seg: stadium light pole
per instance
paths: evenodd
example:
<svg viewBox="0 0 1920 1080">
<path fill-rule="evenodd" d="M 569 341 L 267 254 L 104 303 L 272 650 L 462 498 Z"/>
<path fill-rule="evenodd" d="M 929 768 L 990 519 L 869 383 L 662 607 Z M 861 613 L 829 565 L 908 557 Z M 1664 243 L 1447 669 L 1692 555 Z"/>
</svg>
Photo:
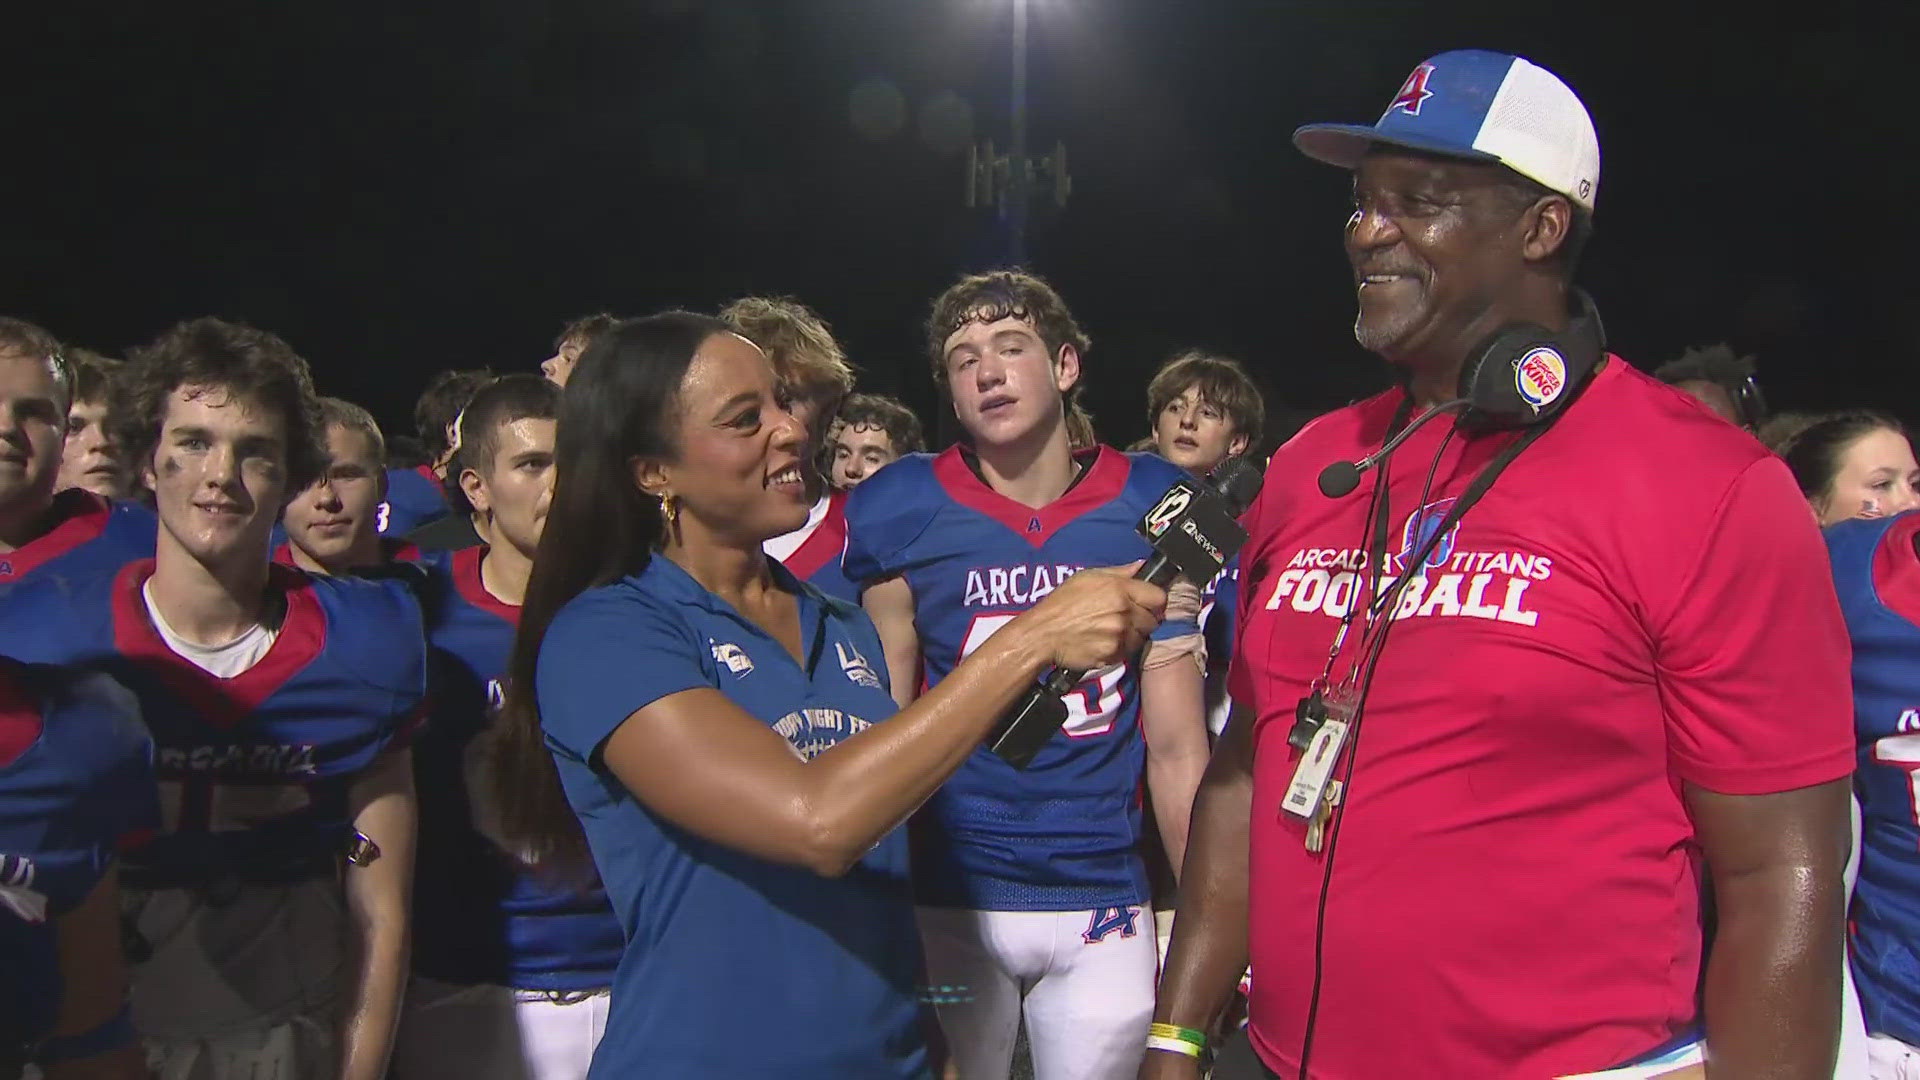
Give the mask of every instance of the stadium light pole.
<svg viewBox="0 0 1920 1080">
<path fill-rule="evenodd" d="M 1029 209 L 1029 171 L 1026 154 L 1028 15 L 1029 0 L 1013 0 L 1012 56 L 1010 133 L 1011 185 L 1008 227 L 1010 253 L 1014 265 L 1024 265 L 1026 261 L 1026 232 Z"/>
<path fill-rule="evenodd" d="M 1027 262 L 1027 239 L 1035 189 L 1046 191 L 1055 207 L 1065 207 L 1071 188 L 1064 143 L 1056 141 L 1053 150 L 1037 160 L 1029 157 L 1028 108 L 1028 62 L 1031 0 L 1012 0 L 1013 25 L 1009 106 L 1010 142 L 1004 154 L 997 151 L 991 137 L 969 145 L 965 170 L 965 204 L 969 209 L 982 208 L 992 210 L 994 258 L 997 263 L 1023 265 Z"/>
</svg>

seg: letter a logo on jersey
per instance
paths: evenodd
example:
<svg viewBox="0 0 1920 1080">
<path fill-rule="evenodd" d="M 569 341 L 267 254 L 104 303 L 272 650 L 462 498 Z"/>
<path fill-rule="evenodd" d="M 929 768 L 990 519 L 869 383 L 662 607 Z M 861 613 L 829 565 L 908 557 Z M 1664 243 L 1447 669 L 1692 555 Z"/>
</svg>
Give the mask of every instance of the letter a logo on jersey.
<svg viewBox="0 0 1920 1080">
<path fill-rule="evenodd" d="M 1414 116 L 1419 115 L 1422 104 L 1434 94 L 1426 87 L 1434 69 L 1431 64 L 1422 64 L 1413 70 L 1387 109 L 1388 114 L 1398 109 Z"/>
<path fill-rule="evenodd" d="M 1453 522 L 1446 535 L 1437 541 L 1433 541 L 1434 534 L 1456 500 L 1450 497 L 1425 505 L 1408 516 L 1403 529 L 1400 548 L 1395 557 L 1396 573 L 1417 572 L 1418 568 L 1407 568 L 1404 563 L 1432 540 L 1434 546 L 1424 559 L 1424 567 L 1439 567 L 1444 565 L 1452 555 L 1456 544 L 1459 522 Z"/>
<path fill-rule="evenodd" d="M 1109 907 L 1096 909 L 1092 912 L 1088 929 L 1083 935 L 1083 940 L 1089 944 L 1098 944 L 1117 931 L 1123 939 L 1136 937 L 1136 923 L 1141 910 L 1137 907 Z"/>
<path fill-rule="evenodd" d="M 1182 484 L 1166 493 L 1161 500 L 1147 515 L 1144 522 L 1145 531 L 1149 537 L 1156 539 L 1165 533 L 1177 518 L 1188 509 L 1193 496 L 1190 489 Z"/>
</svg>

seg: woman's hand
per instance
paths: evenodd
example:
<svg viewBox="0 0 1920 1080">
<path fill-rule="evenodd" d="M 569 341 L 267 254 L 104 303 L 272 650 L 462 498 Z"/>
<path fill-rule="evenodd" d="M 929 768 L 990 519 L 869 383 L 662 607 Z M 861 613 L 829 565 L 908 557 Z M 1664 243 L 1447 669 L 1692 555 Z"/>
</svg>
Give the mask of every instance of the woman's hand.
<svg viewBox="0 0 1920 1080">
<path fill-rule="evenodd" d="M 1008 625 L 1030 636 L 1040 654 L 1048 657 L 1054 666 L 1075 671 L 1091 671 L 1125 660 L 1136 652 L 1161 621 L 1167 601 L 1167 591 L 1131 577 L 1138 565 L 1084 570 L 1067 579 L 1035 607 Z"/>
</svg>

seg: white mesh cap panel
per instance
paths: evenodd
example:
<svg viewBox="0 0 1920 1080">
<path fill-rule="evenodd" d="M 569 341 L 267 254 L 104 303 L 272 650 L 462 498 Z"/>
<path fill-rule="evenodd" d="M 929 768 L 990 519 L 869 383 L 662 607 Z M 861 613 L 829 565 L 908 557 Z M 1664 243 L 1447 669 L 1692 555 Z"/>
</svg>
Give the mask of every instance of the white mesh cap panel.
<svg viewBox="0 0 1920 1080">
<path fill-rule="evenodd" d="M 1600 166 L 1597 136 L 1589 114 L 1574 92 L 1552 73 L 1517 57 L 1491 104 L 1473 148 L 1499 157 L 1507 166 L 1591 210 L 1596 202 Z"/>
</svg>

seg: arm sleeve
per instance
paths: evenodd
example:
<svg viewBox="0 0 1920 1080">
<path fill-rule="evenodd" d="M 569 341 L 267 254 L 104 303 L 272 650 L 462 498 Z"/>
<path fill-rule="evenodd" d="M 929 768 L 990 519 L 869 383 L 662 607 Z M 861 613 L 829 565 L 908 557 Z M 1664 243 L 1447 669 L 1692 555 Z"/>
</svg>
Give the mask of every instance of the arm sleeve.
<svg viewBox="0 0 1920 1080">
<path fill-rule="evenodd" d="M 1162 624 L 1155 630 L 1145 651 L 1142 664 L 1143 669 L 1150 670 L 1189 656 L 1204 668 L 1206 651 L 1205 642 L 1198 625 L 1201 603 L 1200 588 L 1180 577 L 1168 588 L 1168 601 Z"/>
<path fill-rule="evenodd" d="M 1728 488 L 1706 531 L 1703 544 L 1670 585 L 1670 595 L 1648 600 L 1671 759 L 1678 776 L 1701 787 L 1724 794 L 1753 795 L 1796 789 L 1844 777 L 1853 770 L 1849 641 L 1822 542 L 1784 463 L 1770 457 L 1751 464 Z M 1664 553 L 1647 551 L 1642 557 L 1656 566 Z"/>
<path fill-rule="evenodd" d="M 383 632 L 378 640 L 382 647 L 393 647 L 390 661 L 394 664 L 397 677 L 393 713 L 389 720 L 390 734 L 384 750 L 388 751 L 408 748 L 415 742 L 427 724 L 430 711 L 428 699 L 429 667 L 424 613 L 415 583 L 403 578 L 390 578 L 374 582 L 396 609 L 396 614 L 383 622 L 392 628 L 393 637 L 389 640 Z"/>
<path fill-rule="evenodd" d="M 703 648 L 691 628 L 663 603 L 621 585 L 583 595 L 561 611 L 549 627 L 540 646 L 535 693 L 548 744 L 560 753 L 597 767 L 599 751 L 610 736 L 631 714 L 659 699 L 689 689 L 717 685 L 703 667 Z"/>
<path fill-rule="evenodd" d="M 916 492 L 914 480 L 928 485 L 936 482 L 919 460 L 902 459 L 889 465 L 849 492 L 845 510 L 847 537 L 842 556 L 842 573 L 860 589 L 903 571 L 900 556 L 909 542 L 923 530 L 933 516 L 923 488 Z"/>
</svg>

